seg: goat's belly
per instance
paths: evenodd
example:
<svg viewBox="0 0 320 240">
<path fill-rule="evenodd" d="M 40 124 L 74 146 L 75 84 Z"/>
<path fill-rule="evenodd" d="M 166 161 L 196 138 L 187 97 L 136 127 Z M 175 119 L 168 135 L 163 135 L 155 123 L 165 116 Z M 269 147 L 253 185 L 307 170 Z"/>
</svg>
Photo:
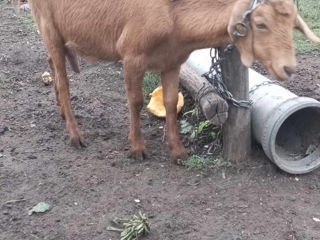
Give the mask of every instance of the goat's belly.
<svg viewBox="0 0 320 240">
<path fill-rule="evenodd" d="M 118 61 L 120 60 L 120 56 L 112 46 L 103 45 L 103 46 L 96 45 L 80 44 L 76 43 L 72 41 L 68 41 L 65 45 L 68 49 L 76 53 L 85 59 L 89 62 L 104 61 Z"/>
<path fill-rule="evenodd" d="M 184 63 L 187 60 L 190 53 L 189 51 L 178 51 L 178 52 L 172 49 L 168 49 L 170 50 L 160 51 L 155 51 L 151 54 L 150 54 L 146 57 L 147 67 L 148 70 L 158 72 L 163 72 L 170 69 L 177 67 Z"/>
</svg>

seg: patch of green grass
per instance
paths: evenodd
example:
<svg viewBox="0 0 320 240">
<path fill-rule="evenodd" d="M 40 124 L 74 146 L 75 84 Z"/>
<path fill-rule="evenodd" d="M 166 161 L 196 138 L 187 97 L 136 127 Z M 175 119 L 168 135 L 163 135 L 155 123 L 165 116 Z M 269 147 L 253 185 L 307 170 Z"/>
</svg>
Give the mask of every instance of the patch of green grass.
<svg viewBox="0 0 320 240">
<path fill-rule="evenodd" d="M 12 88 L 13 85 L 12 82 L 7 79 L 0 79 L 0 89 L 8 89 Z"/>
<path fill-rule="evenodd" d="M 320 36 L 320 7 L 319 0 L 300 0 L 299 3 L 299 13 L 306 22 L 308 25 L 314 32 L 317 36 Z M 306 38 L 303 34 L 296 32 L 295 31 L 294 36 L 295 44 L 297 53 L 300 54 L 320 53 L 320 48 L 319 44 L 317 44 L 313 43 L 306 39 Z"/>
<path fill-rule="evenodd" d="M 24 12 L 23 10 L 19 10 L 17 14 L 20 19 L 22 22 L 27 33 L 29 33 L 34 34 L 38 32 L 38 29 L 36 23 L 34 21 L 30 12 Z"/>
<path fill-rule="evenodd" d="M 221 156 L 213 157 L 203 157 L 195 155 L 194 155 L 190 157 L 182 164 L 185 166 L 189 168 L 196 169 L 209 169 L 225 167 L 229 167 L 232 165 L 230 161 L 228 161 L 224 160 Z"/>
<path fill-rule="evenodd" d="M 28 32 L 35 33 L 37 33 L 38 30 L 36 25 L 31 16 L 22 16 L 23 21 L 26 26 Z"/>
<path fill-rule="evenodd" d="M 0 71 L 0 89 L 9 89 L 13 87 L 14 83 L 3 74 Z"/>
<path fill-rule="evenodd" d="M 160 84 L 160 76 L 161 75 L 150 72 L 147 72 L 145 75 L 143 83 L 143 93 L 145 97 L 147 100 L 151 98 L 150 97 L 149 94 L 153 92 L 153 90 L 159 86 Z"/>
</svg>

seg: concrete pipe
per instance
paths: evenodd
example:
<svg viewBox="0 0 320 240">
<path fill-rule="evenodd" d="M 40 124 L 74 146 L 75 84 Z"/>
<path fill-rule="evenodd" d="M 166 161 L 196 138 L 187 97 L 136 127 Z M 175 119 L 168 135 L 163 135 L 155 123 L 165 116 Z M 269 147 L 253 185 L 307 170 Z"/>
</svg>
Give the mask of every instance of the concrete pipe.
<svg viewBox="0 0 320 240">
<path fill-rule="evenodd" d="M 249 69 L 249 73 L 250 99 L 253 103 L 252 110 L 252 128 L 253 136 L 257 142 L 261 144 L 265 153 L 278 167 L 287 172 L 293 174 L 302 174 L 310 172 L 320 166 L 320 102 L 314 99 L 305 97 L 299 97 L 276 83 L 266 78 L 253 70 Z M 187 62 L 197 73 L 202 74 L 208 71 L 211 64 L 209 49 L 205 49 L 193 52 Z"/>
</svg>

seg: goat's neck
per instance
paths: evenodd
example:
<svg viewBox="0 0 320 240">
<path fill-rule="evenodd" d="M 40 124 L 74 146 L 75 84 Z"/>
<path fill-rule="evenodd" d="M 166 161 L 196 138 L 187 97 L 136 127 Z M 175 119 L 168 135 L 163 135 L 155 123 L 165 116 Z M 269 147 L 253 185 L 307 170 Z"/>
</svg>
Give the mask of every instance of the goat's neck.
<svg viewBox="0 0 320 240">
<path fill-rule="evenodd" d="M 187 44 L 191 51 L 202 48 L 215 47 L 221 47 L 226 45 L 231 42 L 231 40 L 228 34 L 227 29 L 233 6 L 236 0 L 177 0 L 174 5 L 173 11 L 175 19 L 175 31 L 182 44 Z"/>
</svg>

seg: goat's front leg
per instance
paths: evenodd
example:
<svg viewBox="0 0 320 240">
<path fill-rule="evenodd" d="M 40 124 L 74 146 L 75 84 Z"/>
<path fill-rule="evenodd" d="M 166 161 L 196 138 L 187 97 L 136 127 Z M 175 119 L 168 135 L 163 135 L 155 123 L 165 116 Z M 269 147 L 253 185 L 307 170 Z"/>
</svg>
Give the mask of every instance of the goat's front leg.
<svg viewBox="0 0 320 240">
<path fill-rule="evenodd" d="M 142 87 L 143 79 L 145 72 L 144 70 L 140 69 L 138 65 L 135 60 L 128 60 L 124 61 L 124 75 L 125 79 L 128 102 L 130 114 L 130 130 L 129 139 L 131 147 L 131 152 L 130 157 L 137 159 L 144 159 L 146 156 L 146 148 L 143 136 L 141 132 L 140 119 L 140 113 L 143 106 L 143 102 L 144 100 L 143 96 Z"/>
<path fill-rule="evenodd" d="M 177 123 L 177 107 L 178 97 L 179 77 L 180 67 L 161 73 L 161 79 L 164 92 L 164 103 L 166 110 L 166 118 L 167 132 L 170 151 L 172 160 L 179 164 L 188 157 L 187 152 L 180 140 L 180 138 Z"/>
</svg>

